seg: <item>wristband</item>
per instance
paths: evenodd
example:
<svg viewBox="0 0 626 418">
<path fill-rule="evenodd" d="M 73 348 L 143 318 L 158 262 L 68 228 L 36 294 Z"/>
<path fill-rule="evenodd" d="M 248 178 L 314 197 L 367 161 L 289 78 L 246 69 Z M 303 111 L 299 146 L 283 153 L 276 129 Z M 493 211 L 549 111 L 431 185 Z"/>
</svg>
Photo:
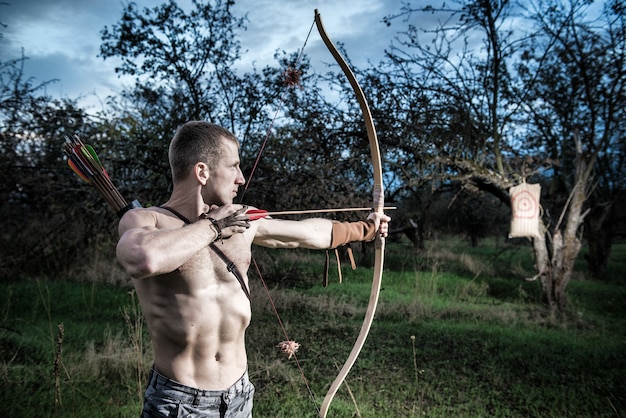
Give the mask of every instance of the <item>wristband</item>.
<svg viewBox="0 0 626 418">
<path fill-rule="evenodd" d="M 360 241 L 370 241 L 374 239 L 377 232 L 374 221 L 370 219 L 356 222 L 341 222 L 333 221 L 332 227 L 331 248 L 336 248 L 351 242 Z"/>
<path fill-rule="evenodd" d="M 217 234 L 215 239 L 212 241 L 215 242 L 221 240 L 222 236 L 221 228 L 220 227 L 218 223 L 215 219 L 210 217 L 206 217 L 212 224 L 214 227 Z"/>
</svg>

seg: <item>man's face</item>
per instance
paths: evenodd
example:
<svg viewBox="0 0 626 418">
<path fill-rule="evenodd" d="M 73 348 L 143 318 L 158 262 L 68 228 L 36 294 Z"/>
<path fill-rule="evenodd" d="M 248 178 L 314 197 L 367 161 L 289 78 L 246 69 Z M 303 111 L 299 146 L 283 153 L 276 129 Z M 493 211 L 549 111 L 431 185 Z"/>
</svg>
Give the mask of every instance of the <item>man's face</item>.
<svg viewBox="0 0 626 418">
<path fill-rule="evenodd" d="M 222 139 L 222 152 L 223 156 L 214 166 L 209 168 L 209 179 L 203 190 L 202 195 L 205 203 L 210 204 L 222 205 L 232 203 L 238 192 L 239 187 L 245 183 L 245 179 L 240 168 L 239 150 L 237 142 Z"/>
</svg>

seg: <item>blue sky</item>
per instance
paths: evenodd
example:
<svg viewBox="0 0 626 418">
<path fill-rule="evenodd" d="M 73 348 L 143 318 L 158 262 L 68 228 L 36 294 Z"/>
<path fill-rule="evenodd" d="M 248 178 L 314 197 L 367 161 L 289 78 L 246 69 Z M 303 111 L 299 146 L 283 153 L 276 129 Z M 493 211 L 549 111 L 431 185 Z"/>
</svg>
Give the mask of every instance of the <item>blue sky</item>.
<svg viewBox="0 0 626 418">
<path fill-rule="evenodd" d="M 1 0 L 0 5 L 0 18 L 2 37 L 0 41 L 0 61 L 20 57 L 22 49 L 27 58 L 25 73 L 37 83 L 57 78 L 59 81 L 48 86 L 47 93 L 55 97 L 82 98 L 80 102 L 97 111 L 107 96 L 117 94 L 128 80 L 120 80 L 114 72 L 115 61 L 98 58 L 101 30 L 118 22 L 126 1 L 108 0 Z M 238 15 L 248 14 L 247 31 L 241 34 L 240 39 L 245 52 L 243 65 L 253 62 L 259 67 L 272 62 L 274 53 L 279 48 L 292 53 L 302 46 L 312 22 L 315 8 L 319 9 L 328 32 L 333 41 L 343 43 L 353 63 L 360 67 L 379 62 L 394 35 L 401 27 L 400 23 L 389 28 L 381 20 L 388 14 L 398 12 L 402 4 L 400 0 L 241 0 L 235 3 L 234 13 Z M 304 51 L 311 57 L 312 64 L 322 66 L 332 60 L 315 29 Z M 157 6 L 161 1 L 136 0 L 140 8 Z M 190 0 L 179 0 L 182 8 L 190 4 Z"/>
</svg>

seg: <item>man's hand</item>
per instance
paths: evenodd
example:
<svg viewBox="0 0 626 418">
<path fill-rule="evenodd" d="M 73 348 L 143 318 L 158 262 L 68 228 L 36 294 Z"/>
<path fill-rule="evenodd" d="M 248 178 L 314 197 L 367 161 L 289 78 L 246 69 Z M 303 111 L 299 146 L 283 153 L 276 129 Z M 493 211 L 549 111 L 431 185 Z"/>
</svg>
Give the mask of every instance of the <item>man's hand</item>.
<svg viewBox="0 0 626 418">
<path fill-rule="evenodd" d="M 388 224 L 391 220 L 390 216 L 380 213 L 374 212 L 370 213 L 367 219 L 374 221 L 377 229 L 381 237 L 386 238 L 388 235 Z"/>
<path fill-rule="evenodd" d="M 247 206 L 230 204 L 219 207 L 213 205 L 209 211 L 204 213 L 200 217 L 200 219 L 206 219 L 212 222 L 218 234 L 215 240 L 227 239 L 235 234 L 244 232 L 250 227 L 249 220 L 245 214 Z"/>
</svg>

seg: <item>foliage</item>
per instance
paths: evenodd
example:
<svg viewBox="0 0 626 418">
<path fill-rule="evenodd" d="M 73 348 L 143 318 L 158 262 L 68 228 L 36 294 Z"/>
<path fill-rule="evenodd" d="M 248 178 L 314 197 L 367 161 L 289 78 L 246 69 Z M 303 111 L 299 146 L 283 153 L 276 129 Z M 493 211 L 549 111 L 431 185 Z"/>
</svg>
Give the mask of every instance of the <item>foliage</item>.
<svg viewBox="0 0 626 418">
<path fill-rule="evenodd" d="M 265 101 L 260 91 L 261 78 L 255 73 L 239 76 L 234 68 L 241 55 L 237 32 L 245 29 L 245 19 L 231 14 L 232 1 L 194 1 L 192 9 L 187 12 L 173 0 L 157 6 L 140 10 L 134 2 L 126 5 L 119 23 L 102 29 L 101 56 L 105 59 L 119 58 L 122 62 L 116 69 L 117 74 L 135 76 L 135 86 L 111 102 L 114 113 L 104 120 L 110 121 L 109 135 L 105 139 L 111 146 L 113 163 L 121 172 L 122 187 L 140 199 L 145 205 L 159 204 L 167 199 L 170 183 L 167 149 L 170 140 L 179 125 L 189 120 L 205 120 L 222 125 L 244 138 L 248 135 L 253 135 L 260 118 L 266 116 L 263 110 Z"/>
<path fill-rule="evenodd" d="M 137 87 L 165 94 L 175 103 L 180 106 L 179 113 L 184 120 L 206 119 L 234 130 L 233 121 L 243 119 L 237 114 L 241 96 L 246 90 L 239 88 L 240 81 L 235 74 L 232 66 L 240 57 L 240 46 L 235 35 L 237 30 L 244 28 L 244 19 L 234 17 L 229 10 L 234 2 L 217 0 L 213 2 L 193 1 L 194 8 L 187 14 L 175 1 L 171 0 L 156 7 L 139 10 L 135 3 L 126 4 L 120 23 L 102 30 L 101 56 L 105 58 L 120 57 L 121 63 L 116 69 L 117 73 L 135 76 L 146 81 Z"/>
<path fill-rule="evenodd" d="M 275 54 L 280 68 L 266 67 L 260 74 L 255 70 L 238 76 L 235 66 L 242 58 L 236 32 L 245 29 L 245 17 L 236 17 L 231 12 L 232 1 L 194 1 L 192 9 L 188 13 L 171 1 L 153 8 L 140 10 L 132 3 L 126 6 L 120 22 L 102 31 L 101 55 L 106 59 L 116 57 L 122 60 L 116 71 L 136 78 L 136 85 L 116 106 L 132 101 L 134 107 L 118 107 L 124 117 L 115 123 L 119 133 L 133 139 L 123 147 L 119 144 L 115 165 L 122 168 L 126 185 L 146 202 L 156 203 L 166 199 L 169 184 L 166 149 L 169 138 L 180 123 L 192 119 L 201 119 L 220 124 L 238 135 L 241 142 L 242 167 L 250 176 L 251 187 L 245 191 L 247 202 L 260 207 L 283 208 L 333 206 L 341 205 L 341 201 L 324 202 L 323 195 L 342 196 L 344 202 L 354 201 L 355 195 L 364 191 L 355 189 L 354 184 L 360 184 L 363 151 L 362 130 L 351 114 L 342 118 L 330 104 L 323 99 L 318 86 L 319 77 L 309 70 L 308 59 L 299 55 Z M 295 84 L 286 82 L 287 69 L 297 67 L 300 76 Z M 259 165 L 252 165 L 262 148 L 264 153 Z M 271 115 L 281 113 L 280 122 L 275 125 Z M 307 151 L 293 155 L 293 147 Z M 141 123 L 141 133 L 133 126 Z M 299 193 L 305 189 L 310 190 L 308 194 Z M 146 177 L 151 179 L 149 183 L 142 182 Z"/>
<path fill-rule="evenodd" d="M 1 257 L 0 272 L 3 278 L 40 274 L 43 270 L 64 271 L 68 261 L 80 254 L 80 250 L 93 244 L 108 228 L 107 214 L 95 193 L 81 186 L 67 166 L 63 156 L 64 137 L 78 131 L 91 131 L 94 122 L 74 101 L 66 99 L 58 100 L 40 93 L 46 83 L 34 85 L 31 79 L 24 79 L 23 70 L 27 57 L 4 62 L 0 74 L 0 171 L 2 175 L 0 186 L 0 215 L 4 221 L 0 238 Z M 71 247 L 66 242 L 74 242 Z"/>
</svg>

